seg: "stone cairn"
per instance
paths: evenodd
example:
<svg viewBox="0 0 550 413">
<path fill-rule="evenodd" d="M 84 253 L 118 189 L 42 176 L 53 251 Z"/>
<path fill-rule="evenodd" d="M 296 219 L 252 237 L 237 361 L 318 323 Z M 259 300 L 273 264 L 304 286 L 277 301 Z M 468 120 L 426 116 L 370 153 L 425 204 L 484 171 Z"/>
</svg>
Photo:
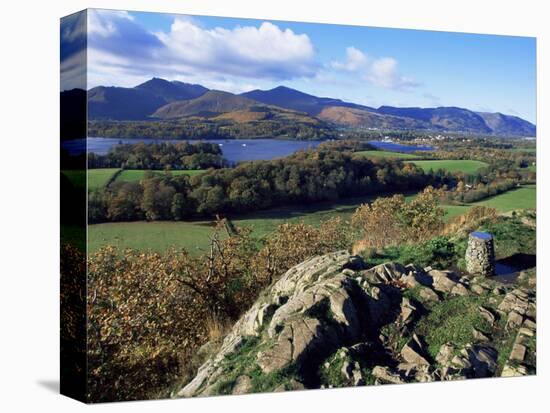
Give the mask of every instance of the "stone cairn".
<svg viewBox="0 0 550 413">
<path fill-rule="evenodd" d="M 489 233 L 476 231 L 469 234 L 468 244 L 465 257 L 467 271 L 472 274 L 479 274 L 485 276 L 492 276 L 495 272 L 495 260 L 493 236 Z"/>
</svg>

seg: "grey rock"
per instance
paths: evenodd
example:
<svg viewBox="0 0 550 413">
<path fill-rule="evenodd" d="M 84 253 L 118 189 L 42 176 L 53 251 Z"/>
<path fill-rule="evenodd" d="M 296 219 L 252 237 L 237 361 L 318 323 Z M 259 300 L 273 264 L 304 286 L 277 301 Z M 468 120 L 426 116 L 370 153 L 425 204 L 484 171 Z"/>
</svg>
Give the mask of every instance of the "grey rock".
<svg viewBox="0 0 550 413">
<path fill-rule="evenodd" d="M 467 369 L 471 368 L 471 364 L 468 359 L 464 357 L 459 355 L 455 355 L 452 359 L 450 364 L 460 369 Z"/>
<path fill-rule="evenodd" d="M 358 362 L 354 362 L 351 377 L 351 382 L 353 386 L 360 386 L 365 384 L 365 381 L 362 374 L 360 366 Z"/>
<path fill-rule="evenodd" d="M 425 288 L 421 288 L 419 292 L 419 296 L 424 300 L 429 301 L 436 302 L 440 301 L 439 297 L 436 292 L 431 289 L 427 287 L 423 287 Z"/>
<path fill-rule="evenodd" d="M 490 341 L 490 339 L 486 334 L 479 330 L 475 328 L 473 328 L 472 331 L 474 340 L 478 342 L 486 342 Z"/>
<path fill-rule="evenodd" d="M 506 326 L 507 329 L 516 329 L 520 327 L 522 325 L 523 321 L 523 316 L 515 311 L 511 311 L 508 315 Z"/>
<path fill-rule="evenodd" d="M 291 391 L 296 390 L 304 390 L 305 386 L 300 382 L 294 379 L 290 379 L 287 383 L 283 383 L 275 388 L 274 391 L 275 392 Z"/>
<path fill-rule="evenodd" d="M 367 280 L 372 283 L 382 283 L 386 284 L 392 281 L 399 280 L 403 275 L 408 274 L 408 270 L 402 265 L 397 263 L 385 263 L 376 266 L 368 270 L 363 272 L 363 277 Z"/>
<path fill-rule="evenodd" d="M 436 361 L 442 365 L 445 366 L 449 365 L 453 356 L 453 354 L 455 349 L 453 345 L 449 343 L 442 345 L 436 357 Z"/>
<path fill-rule="evenodd" d="M 505 294 L 506 290 L 502 287 L 496 287 L 492 290 L 492 294 L 495 295 L 501 295 Z"/>
<path fill-rule="evenodd" d="M 479 295 L 483 295 L 485 294 L 487 290 L 486 288 L 479 284 L 472 284 L 470 287 L 470 289 L 474 294 Z"/>
<path fill-rule="evenodd" d="M 458 284 L 458 280 L 454 274 L 455 273 L 448 271 L 432 270 L 427 273 L 432 277 L 432 287 L 435 291 L 445 293 L 450 293 L 453 288 Z"/>
<path fill-rule="evenodd" d="M 372 375 L 383 383 L 394 384 L 403 384 L 404 380 L 400 376 L 400 375 L 395 372 L 390 371 L 389 367 L 381 366 L 375 366 L 372 371 Z"/>
<path fill-rule="evenodd" d="M 483 306 L 478 306 L 478 310 L 480 314 L 491 326 L 495 323 L 496 319 L 496 317 L 491 310 Z"/>
<path fill-rule="evenodd" d="M 528 369 L 523 365 L 518 365 L 512 366 L 507 363 L 507 364 L 504 365 L 501 375 L 501 377 L 515 377 L 524 376 L 528 374 Z"/>
<path fill-rule="evenodd" d="M 347 380 L 351 380 L 353 372 L 353 368 L 352 364 L 348 361 L 345 361 L 342 366 L 341 371 L 343 377 Z"/>
<path fill-rule="evenodd" d="M 413 318 L 413 315 L 417 309 L 410 301 L 407 297 L 403 297 L 401 307 L 400 320 L 403 324 L 407 324 L 411 322 Z"/>
<path fill-rule="evenodd" d="M 401 355 L 406 362 L 418 365 L 430 365 L 430 363 L 424 356 L 425 352 L 426 352 L 423 345 L 414 333 L 412 339 L 403 347 L 401 351 Z"/>
<path fill-rule="evenodd" d="M 527 349 L 524 345 L 518 343 L 514 343 L 510 355 L 510 359 L 511 361 L 522 362 L 524 361 Z"/>
<path fill-rule="evenodd" d="M 451 290 L 451 295 L 461 296 L 465 296 L 469 295 L 469 291 L 467 289 L 463 284 L 456 284 Z"/>
</svg>

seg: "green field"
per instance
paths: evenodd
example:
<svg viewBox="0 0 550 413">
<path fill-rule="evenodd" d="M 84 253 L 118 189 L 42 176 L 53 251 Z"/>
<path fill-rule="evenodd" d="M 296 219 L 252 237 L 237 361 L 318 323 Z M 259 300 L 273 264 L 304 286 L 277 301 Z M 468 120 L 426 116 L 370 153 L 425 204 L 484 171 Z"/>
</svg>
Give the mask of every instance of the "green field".
<svg viewBox="0 0 550 413">
<path fill-rule="evenodd" d="M 387 158 L 402 159 L 419 159 L 419 156 L 413 154 L 407 153 L 391 152 L 393 151 L 366 150 L 368 151 L 359 151 L 354 153 L 357 155 L 374 158 L 373 157 Z"/>
<path fill-rule="evenodd" d="M 119 169 L 117 168 L 106 168 L 102 169 L 92 169 L 88 170 L 88 190 L 94 190 L 104 186 Z"/>
<path fill-rule="evenodd" d="M 122 248 L 148 249 L 156 251 L 162 251 L 169 247 L 185 248 L 192 252 L 199 252 L 207 247 L 209 242 L 209 237 L 212 232 L 212 221 L 190 221 L 188 222 L 140 222 L 95 224 L 89 226 L 89 248 L 92 253 L 104 245 L 112 245 Z M 247 214 L 231 218 L 237 226 L 252 228 L 254 236 L 259 238 L 273 231 L 278 225 L 288 222 L 302 222 L 317 226 L 322 221 L 334 217 L 340 217 L 345 220 L 349 219 L 358 206 L 363 203 L 373 201 L 374 196 L 351 198 L 335 203 L 321 203 L 314 206 L 288 207 L 281 207 Z M 415 194 L 411 194 L 406 197 L 411 200 Z"/>
<path fill-rule="evenodd" d="M 441 169 L 445 170 L 452 173 L 459 172 L 466 174 L 472 174 L 476 172 L 480 169 L 489 165 L 485 162 L 473 160 L 420 160 L 418 161 L 413 161 L 413 163 L 420 167 L 425 171 L 433 170 L 435 171 Z"/>
<path fill-rule="evenodd" d="M 536 209 L 536 185 L 527 185 L 520 188 L 512 190 L 496 196 L 474 203 L 474 205 L 482 205 L 495 208 L 500 211 L 505 212 L 517 209 Z"/>
<path fill-rule="evenodd" d="M 205 221 L 199 222 L 124 222 L 97 224 L 88 226 L 88 247 L 91 254 L 103 246 L 110 245 L 123 249 L 129 248 L 143 250 L 149 250 L 161 252 L 171 247 L 187 249 L 189 252 L 197 254 L 203 252 L 207 248 L 212 230 L 211 223 Z"/>
<path fill-rule="evenodd" d="M 93 190 L 104 186 L 109 180 L 119 169 L 117 168 L 102 168 L 100 169 L 92 169 L 88 170 L 88 189 Z M 137 182 L 142 179 L 146 171 L 144 170 L 123 170 L 117 177 L 115 181 L 118 182 Z M 186 175 L 193 176 L 198 175 L 204 172 L 204 170 L 174 170 L 170 173 L 175 176 L 184 174 Z M 155 174 L 161 174 L 165 171 L 154 171 Z M 64 173 L 75 173 L 80 171 L 66 171 Z M 68 175 L 71 180 L 75 179 Z M 76 174 L 74 174 L 76 178 Z"/>
<path fill-rule="evenodd" d="M 144 170 L 123 170 L 117 178 L 116 181 L 119 182 L 137 182 L 143 179 L 143 177 L 146 171 Z M 193 176 L 201 174 L 205 171 L 203 170 L 173 170 L 169 172 L 174 176 L 185 175 Z M 164 171 L 154 171 L 154 173 L 159 175 L 164 173 Z"/>
<path fill-rule="evenodd" d="M 131 248 L 144 250 L 163 251 L 170 247 L 185 248 L 194 254 L 206 251 L 212 231 L 212 221 L 203 221 L 177 222 L 140 222 L 95 224 L 89 226 L 89 249 L 92 253 L 104 245 L 113 245 L 122 249 Z M 248 227 L 252 228 L 254 237 L 262 237 L 271 232 L 279 225 L 288 222 L 302 222 L 317 226 L 321 221 L 334 217 L 340 217 L 345 220 L 349 220 L 354 211 L 360 204 L 372 201 L 375 197 L 368 197 L 352 198 L 335 203 L 323 203 L 312 206 L 274 208 L 231 218 L 237 226 Z M 535 196 L 536 192 L 536 185 L 528 185 L 472 204 L 458 205 L 443 205 L 446 212 L 446 220 L 466 212 L 474 205 L 483 205 L 493 207 L 502 212 L 518 209 L 532 209 L 536 208 Z M 406 199 L 412 199 L 415 194 L 410 194 Z"/>
</svg>

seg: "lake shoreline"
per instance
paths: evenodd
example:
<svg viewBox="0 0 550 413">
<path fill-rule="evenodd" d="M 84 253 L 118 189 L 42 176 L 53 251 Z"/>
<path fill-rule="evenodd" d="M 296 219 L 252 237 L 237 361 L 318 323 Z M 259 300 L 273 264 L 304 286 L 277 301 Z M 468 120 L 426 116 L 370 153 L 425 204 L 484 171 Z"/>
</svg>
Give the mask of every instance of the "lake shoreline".
<svg viewBox="0 0 550 413">
<path fill-rule="evenodd" d="M 245 161 L 270 160 L 287 156 L 301 150 L 313 149 L 329 140 L 296 140 L 275 138 L 271 139 L 262 138 L 254 139 L 204 139 L 200 140 L 180 139 L 134 138 L 126 138 L 122 139 L 116 138 L 90 137 L 83 139 L 63 142 L 62 147 L 72 155 L 78 155 L 85 152 L 106 155 L 112 147 L 119 144 L 134 144 L 142 142 L 147 144 L 156 143 L 175 143 L 186 142 L 193 143 L 204 142 L 218 144 L 222 150 L 224 158 L 233 164 Z M 435 149 L 429 146 L 409 145 L 386 141 L 365 141 L 380 150 L 408 153 L 420 151 L 431 151 Z"/>
</svg>

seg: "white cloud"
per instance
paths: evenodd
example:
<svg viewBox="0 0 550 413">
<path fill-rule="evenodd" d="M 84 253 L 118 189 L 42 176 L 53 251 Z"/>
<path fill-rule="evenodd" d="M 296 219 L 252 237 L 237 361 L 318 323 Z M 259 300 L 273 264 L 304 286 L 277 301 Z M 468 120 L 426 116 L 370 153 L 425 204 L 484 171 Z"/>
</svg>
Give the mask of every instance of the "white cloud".
<svg viewBox="0 0 550 413">
<path fill-rule="evenodd" d="M 390 89 L 406 90 L 420 85 L 414 79 L 401 75 L 398 69 L 398 64 L 397 60 L 391 57 L 372 58 L 360 50 L 354 47 L 348 47 L 346 50 L 346 58 L 343 62 L 337 61 L 330 62 L 330 67 L 335 69 L 357 74 L 362 78 L 377 86 Z"/>
<path fill-rule="evenodd" d="M 176 17 L 168 30 L 154 33 L 148 31 L 129 14 L 103 10 L 98 10 L 89 15 L 88 63 L 90 68 L 89 85 L 97 85 L 99 81 L 120 78 L 119 85 L 127 84 L 130 79 L 155 76 L 173 79 L 182 78 L 193 78 L 206 86 L 227 86 L 227 90 L 240 90 L 239 84 L 255 84 L 263 80 L 277 81 L 314 76 L 316 72 L 315 50 L 309 37 L 278 26 L 267 21 L 258 26 L 237 26 L 230 29 L 219 27 L 208 29 L 203 27 L 192 18 L 181 16 Z"/>
<path fill-rule="evenodd" d="M 342 62 L 335 61 L 331 62 L 331 66 L 336 69 L 344 70 L 348 71 L 353 72 L 367 68 L 369 64 L 369 59 L 366 54 L 365 54 L 358 49 L 354 47 L 347 47 L 346 50 L 346 61 Z"/>
<path fill-rule="evenodd" d="M 268 22 L 262 23 L 259 27 L 251 26 L 238 26 L 232 29 L 216 28 L 208 30 L 201 27 L 192 20 L 185 18 L 176 18 L 168 33 L 157 33 L 158 38 L 166 46 L 162 56 L 169 58 L 173 62 L 221 73 L 249 77 L 259 77 L 279 79 L 284 79 L 301 76 L 310 76 L 314 74 L 313 64 L 314 54 L 314 48 L 308 36 L 304 34 L 297 34 L 289 29 L 282 30 L 278 26 Z"/>
</svg>

